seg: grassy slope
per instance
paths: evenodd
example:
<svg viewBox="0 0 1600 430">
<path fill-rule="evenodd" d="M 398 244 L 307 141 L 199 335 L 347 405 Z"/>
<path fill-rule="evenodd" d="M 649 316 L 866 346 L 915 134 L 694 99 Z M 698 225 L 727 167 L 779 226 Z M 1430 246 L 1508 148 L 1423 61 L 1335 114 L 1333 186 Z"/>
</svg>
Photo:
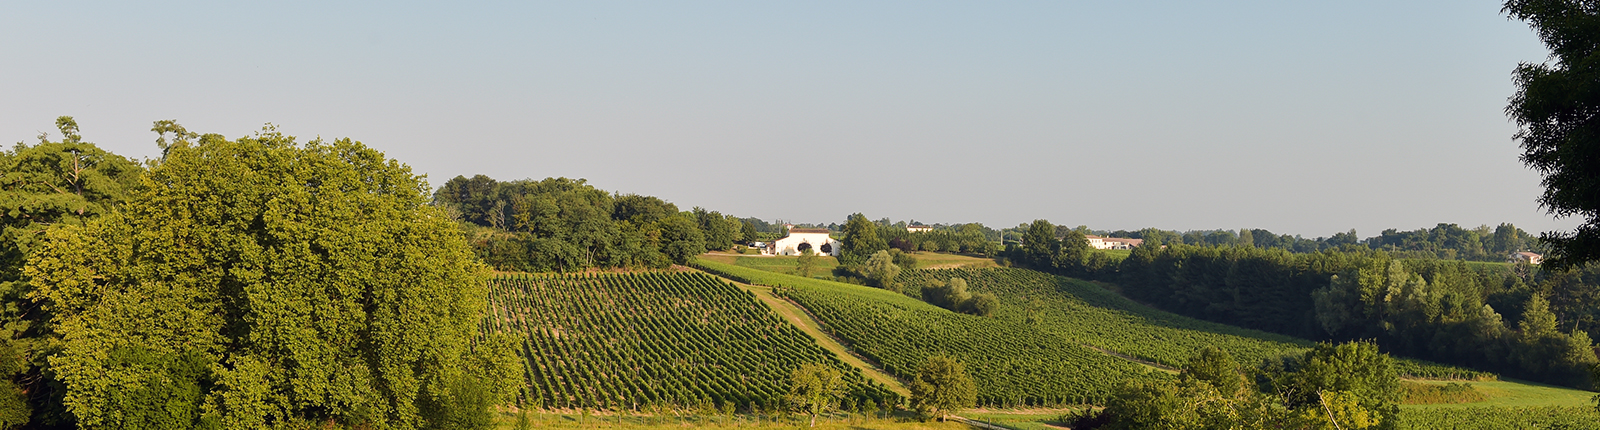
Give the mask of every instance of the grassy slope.
<svg viewBox="0 0 1600 430">
<path fill-rule="evenodd" d="M 1149 308 L 1108 291 L 1091 282 L 1054 276 L 1022 269 L 991 268 L 979 270 L 966 269 L 908 271 L 900 276 L 901 281 L 918 288 L 933 280 L 945 281 L 951 278 L 962 278 L 968 282 L 970 291 L 995 293 L 1002 304 L 995 317 L 1022 322 L 1032 315 L 1035 325 L 1083 344 L 1172 367 L 1181 367 L 1196 350 L 1210 344 L 1227 350 L 1240 362 L 1253 363 L 1268 357 L 1300 351 L 1312 345 L 1308 342 L 1291 337 L 1198 320 Z"/>
<path fill-rule="evenodd" d="M 1538 406 L 1591 407 L 1595 404 L 1591 400 L 1596 393 L 1568 388 L 1523 381 L 1484 381 L 1470 383 L 1474 389 L 1486 396 L 1487 400 L 1482 402 L 1450 404 L 1404 405 L 1404 409 L 1456 409 L 1478 407 L 1533 407 Z M 1422 383 L 1435 384 L 1447 383 L 1442 381 L 1417 381 Z"/>
<path fill-rule="evenodd" d="M 1252 339 L 1269 346 L 1262 351 L 1284 346 L 1295 348 L 1307 346 L 1310 342 L 1290 337 L 1197 320 L 1162 311 L 1139 304 L 1100 287 L 1095 283 L 1061 277 L 1063 297 L 1075 304 L 1059 311 L 1051 319 L 1059 318 L 1063 320 L 1089 318 L 1107 320 L 1092 332 L 1078 332 L 1070 338 L 1092 346 L 1109 345 L 1113 342 L 1162 348 L 1191 342 L 1169 342 L 1182 336 L 1159 336 L 1143 342 L 1136 339 L 1125 339 L 1130 331 L 1149 331 L 1172 334 L 1193 333 L 1196 340 L 1218 336 L 1235 341 Z M 1471 383 L 1491 398 L 1487 402 L 1447 405 L 1407 405 L 1407 409 L 1420 408 L 1512 407 L 1531 406 L 1573 406 L 1594 405 L 1590 399 L 1595 393 L 1520 381 L 1482 381 Z M 916 301 L 903 295 L 867 287 L 868 295 L 895 302 Z M 1155 362 L 1163 364 L 1181 365 L 1182 351 L 1176 351 Z M 1003 303 L 1003 312 L 1018 312 L 1017 305 Z M 1155 354 L 1129 354 L 1152 360 Z M 1240 355 L 1247 357 L 1260 354 L 1246 352 Z M 1107 348 L 1114 351 L 1133 348 Z M 1429 383 L 1446 383 L 1442 381 L 1425 381 Z"/>
<path fill-rule="evenodd" d="M 1132 378 L 1161 378 L 1169 376 L 1123 359 L 1107 356 L 1057 334 L 1012 320 L 954 313 L 897 293 L 875 288 L 792 276 L 701 260 L 700 267 L 736 280 L 757 284 L 784 287 L 784 295 L 793 298 L 827 324 L 827 329 L 864 355 L 882 364 L 886 371 L 908 379 L 928 356 L 944 353 L 966 363 L 978 386 L 980 404 L 1055 404 L 1102 400 L 1122 381 Z"/>
<path fill-rule="evenodd" d="M 834 337 L 825 333 L 818 322 L 802 308 L 787 300 L 774 296 L 770 287 L 736 283 L 740 287 L 752 292 L 762 301 L 768 304 L 775 312 L 786 320 L 817 340 L 818 344 L 848 364 L 857 368 L 867 377 L 908 398 L 910 394 L 902 381 L 873 364 L 854 354 Z"/>
</svg>

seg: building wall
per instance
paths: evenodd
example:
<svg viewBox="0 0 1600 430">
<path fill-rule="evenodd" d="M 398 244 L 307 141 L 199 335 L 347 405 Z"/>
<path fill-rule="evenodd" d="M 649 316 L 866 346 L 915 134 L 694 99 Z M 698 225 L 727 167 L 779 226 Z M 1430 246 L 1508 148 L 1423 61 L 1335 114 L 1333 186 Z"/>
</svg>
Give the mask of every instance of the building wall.
<svg viewBox="0 0 1600 430">
<path fill-rule="evenodd" d="M 807 243 L 811 244 L 813 251 L 819 255 L 828 255 L 837 257 L 840 253 L 841 242 L 824 233 L 791 233 L 790 235 L 774 242 L 763 250 L 763 254 L 774 255 L 799 256 L 798 246 L 802 243 Z M 824 244 L 830 245 L 830 252 L 826 254 L 822 253 L 821 249 Z"/>
</svg>

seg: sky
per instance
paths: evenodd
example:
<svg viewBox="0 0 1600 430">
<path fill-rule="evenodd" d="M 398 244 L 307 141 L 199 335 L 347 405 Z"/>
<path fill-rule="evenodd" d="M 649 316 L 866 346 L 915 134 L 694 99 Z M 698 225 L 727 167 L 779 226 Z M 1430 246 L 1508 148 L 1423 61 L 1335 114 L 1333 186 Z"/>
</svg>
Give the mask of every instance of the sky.
<svg viewBox="0 0 1600 430">
<path fill-rule="evenodd" d="M 1509 222 L 1532 232 L 1573 228 L 1579 220 L 1552 218 L 1537 206 L 1541 176 L 1519 163 L 1514 124 L 1503 114 L 1517 63 L 1546 61 L 1548 53 L 1524 22 L 1508 20 L 1494 0 L 1439 1 L 981 2 L 297 2 L 0 2 L 0 142 L 35 141 L 62 114 L 76 117 L 85 140 L 136 160 L 158 155 L 150 122 L 173 118 L 192 131 L 244 138 L 270 123 L 303 140 L 350 137 L 407 164 L 437 187 L 454 176 L 484 174 L 497 179 L 584 178 L 602 190 L 658 196 L 686 209 L 697 206 L 745 217 L 812 223 L 842 222 L 850 214 L 933 223 L 981 222 L 997 229 L 1037 219 L 1104 230 L 1155 227 L 1172 230 L 1258 228 L 1310 238 L 1356 229 L 1361 237 L 1452 222 L 1468 228 Z"/>
</svg>

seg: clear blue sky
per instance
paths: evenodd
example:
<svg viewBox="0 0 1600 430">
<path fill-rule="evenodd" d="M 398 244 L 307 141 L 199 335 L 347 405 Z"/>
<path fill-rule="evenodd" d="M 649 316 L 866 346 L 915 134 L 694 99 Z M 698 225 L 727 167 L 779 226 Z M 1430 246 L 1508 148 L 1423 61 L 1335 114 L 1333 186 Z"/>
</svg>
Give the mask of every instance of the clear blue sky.
<svg viewBox="0 0 1600 430">
<path fill-rule="evenodd" d="M 457 175 L 487 174 L 498 179 L 580 177 L 603 189 L 660 196 L 685 208 L 700 206 L 742 216 L 839 223 L 850 213 L 931 222 L 981 222 L 1000 228 L 1039 218 L 1100 229 L 1199 229 L 1252 227 L 1315 238 L 1355 228 L 1365 238 L 1385 228 L 1413 229 L 1447 221 L 1468 227 L 1509 221 L 1532 231 L 1574 227 L 1576 220 L 1553 220 L 1537 207 L 1539 176 L 1518 163 L 1514 127 L 1503 114 L 1517 62 L 1545 60 L 1546 52 L 1524 23 L 1505 19 L 1494 0 L 1443 1 L 1239 2 L 516 2 L 479 4 L 379 2 L 0 2 L 0 141 L 31 141 L 59 115 L 75 115 L 86 139 L 136 159 L 156 155 L 150 121 L 174 118 L 191 130 L 244 137 L 269 121 L 301 139 L 347 137 L 360 140 L 428 175 L 435 187 Z"/>
</svg>

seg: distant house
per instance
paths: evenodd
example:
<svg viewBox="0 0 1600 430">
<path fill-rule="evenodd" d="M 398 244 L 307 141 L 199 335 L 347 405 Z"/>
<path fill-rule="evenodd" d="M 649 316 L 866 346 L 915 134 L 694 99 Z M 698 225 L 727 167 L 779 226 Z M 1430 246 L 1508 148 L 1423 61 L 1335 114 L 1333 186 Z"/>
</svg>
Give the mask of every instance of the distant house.
<svg viewBox="0 0 1600 430">
<path fill-rule="evenodd" d="M 1095 249 L 1132 249 L 1142 244 L 1143 239 L 1118 238 L 1104 237 L 1092 235 L 1085 235 L 1090 246 Z"/>
<path fill-rule="evenodd" d="M 1515 264 L 1516 263 L 1526 263 L 1532 265 L 1539 265 L 1542 261 L 1542 255 L 1536 253 L 1523 251 L 1525 252 L 1519 252 L 1513 253 L 1508 257 L 1508 262 Z"/>
<path fill-rule="evenodd" d="M 907 231 L 913 233 L 929 232 L 933 230 L 932 226 L 920 225 L 908 225 L 906 228 Z"/>
<path fill-rule="evenodd" d="M 841 242 L 829 236 L 829 230 L 824 229 L 790 228 L 788 236 L 769 243 L 762 250 L 762 255 L 772 255 L 793 256 L 800 255 L 808 248 L 818 255 L 838 256 L 841 251 Z"/>
</svg>

